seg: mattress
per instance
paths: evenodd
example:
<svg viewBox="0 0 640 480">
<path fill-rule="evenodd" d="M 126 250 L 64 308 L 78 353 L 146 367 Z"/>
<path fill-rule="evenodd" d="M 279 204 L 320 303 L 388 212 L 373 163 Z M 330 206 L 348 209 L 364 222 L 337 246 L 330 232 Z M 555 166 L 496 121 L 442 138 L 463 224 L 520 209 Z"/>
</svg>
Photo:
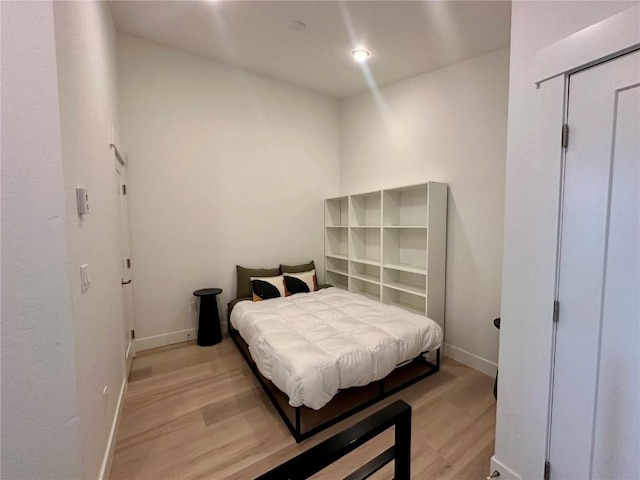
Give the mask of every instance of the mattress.
<svg viewBox="0 0 640 480">
<path fill-rule="evenodd" d="M 387 376 L 396 366 L 425 352 L 439 348 L 443 339 L 442 328 L 432 320 L 354 293 L 333 287 L 313 292 L 256 302 L 239 302 L 232 311 L 230 321 L 247 343 L 252 357 L 261 373 L 287 395 L 291 406 L 305 406 L 318 410 L 328 403 L 339 390 L 364 385 Z"/>
</svg>

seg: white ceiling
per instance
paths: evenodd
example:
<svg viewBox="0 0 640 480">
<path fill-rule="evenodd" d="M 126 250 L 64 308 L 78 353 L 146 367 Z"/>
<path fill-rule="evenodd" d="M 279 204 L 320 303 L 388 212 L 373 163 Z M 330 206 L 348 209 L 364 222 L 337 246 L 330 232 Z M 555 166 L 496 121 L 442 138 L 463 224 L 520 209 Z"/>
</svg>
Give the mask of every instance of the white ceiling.
<svg viewBox="0 0 640 480">
<path fill-rule="evenodd" d="M 343 98 L 367 89 L 370 83 L 380 86 L 509 46 L 511 5 L 509 1 L 273 1 L 205 0 L 201 1 L 110 1 L 109 5 L 118 31 L 131 34 L 316 91 L 337 98 Z M 371 51 L 371 57 L 364 68 L 352 60 L 350 52 L 361 44 Z M 299 20 L 307 24 L 304 30 L 294 30 L 288 25 L 291 20 Z"/>
</svg>

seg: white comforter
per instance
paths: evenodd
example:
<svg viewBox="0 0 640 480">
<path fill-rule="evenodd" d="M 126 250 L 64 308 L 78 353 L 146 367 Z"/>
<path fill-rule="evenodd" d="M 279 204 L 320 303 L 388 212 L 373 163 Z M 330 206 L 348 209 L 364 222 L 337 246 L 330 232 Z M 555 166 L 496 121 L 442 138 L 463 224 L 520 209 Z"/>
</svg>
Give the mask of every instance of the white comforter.
<svg viewBox="0 0 640 480">
<path fill-rule="evenodd" d="M 442 341 L 442 330 L 433 320 L 338 288 L 327 289 L 257 302 L 239 302 L 231 313 L 231 323 L 249 345 L 250 353 L 261 373 L 289 396 L 289 404 L 294 407 L 304 405 L 317 410 L 324 406 L 339 390 L 355 386 L 362 386 L 386 376 L 399 364 L 416 357 L 422 352 L 439 348 Z"/>
</svg>

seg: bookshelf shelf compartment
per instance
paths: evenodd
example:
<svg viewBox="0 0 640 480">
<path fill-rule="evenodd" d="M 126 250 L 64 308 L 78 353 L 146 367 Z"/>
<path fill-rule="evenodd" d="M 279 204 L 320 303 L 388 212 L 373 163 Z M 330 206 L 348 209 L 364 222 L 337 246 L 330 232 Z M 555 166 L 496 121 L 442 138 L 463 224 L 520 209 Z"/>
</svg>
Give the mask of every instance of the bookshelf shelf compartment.
<svg viewBox="0 0 640 480">
<path fill-rule="evenodd" d="M 337 258 L 343 257 L 344 258 L 348 258 L 348 241 L 349 233 L 347 228 L 325 228 L 325 251 L 327 256 L 333 256 Z"/>
<path fill-rule="evenodd" d="M 351 276 L 355 278 L 373 283 L 380 284 L 380 267 L 368 263 L 364 263 L 356 261 L 351 261 Z"/>
<path fill-rule="evenodd" d="M 327 254 L 326 257 L 329 258 L 339 260 L 343 260 L 348 261 L 348 256 L 346 255 L 331 254 Z"/>
<path fill-rule="evenodd" d="M 383 264 L 387 264 L 404 265 L 411 268 L 422 270 L 426 270 L 427 262 L 427 229 L 420 229 L 385 228 L 383 241 L 384 243 L 384 249 Z"/>
<path fill-rule="evenodd" d="M 401 271 L 426 275 L 427 271 L 425 268 L 420 268 L 412 266 L 407 264 L 393 263 L 385 263 L 382 267 L 396 270 Z"/>
<path fill-rule="evenodd" d="M 422 226 L 426 227 L 428 223 L 428 184 L 419 185 L 389 190 L 384 191 L 384 225 L 406 226 Z"/>
<path fill-rule="evenodd" d="M 341 275 L 348 276 L 348 260 L 345 258 L 339 258 L 328 256 L 325 259 L 325 265 L 326 271 Z"/>
<path fill-rule="evenodd" d="M 380 301 L 380 285 L 375 283 L 371 282 L 351 276 L 349 280 L 349 291 L 363 295 L 367 297 L 375 300 Z"/>
<path fill-rule="evenodd" d="M 394 305 L 419 315 L 426 315 L 426 302 L 424 297 L 410 293 L 396 290 L 388 287 L 383 287 L 383 302 L 387 304 Z"/>
<path fill-rule="evenodd" d="M 351 227 L 379 227 L 381 224 L 381 191 L 351 196 L 350 201 L 351 206 L 350 211 L 351 212 L 350 223 Z"/>
<path fill-rule="evenodd" d="M 381 259 L 381 232 L 379 227 L 377 228 L 351 228 L 350 259 L 379 263 Z"/>
<path fill-rule="evenodd" d="M 427 276 L 424 274 L 404 271 L 391 268 L 384 268 L 383 279 L 384 286 L 396 290 L 417 295 L 422 297 L 426 297 Z"/>
<path fill-rule="evenodd" d="M 325 227 L 348 227 L 348 197 L 341 197 L 339 198 L 331 199 L 325 201 Z"/>
<path fill-rule="evenodd" d="M 340 273 L 332 272 L 328 270 L 325 270 L 325 274 L 326 282 L 336 287 L 346 290 L 348 289 L 348 276 Z"/>
</svg>

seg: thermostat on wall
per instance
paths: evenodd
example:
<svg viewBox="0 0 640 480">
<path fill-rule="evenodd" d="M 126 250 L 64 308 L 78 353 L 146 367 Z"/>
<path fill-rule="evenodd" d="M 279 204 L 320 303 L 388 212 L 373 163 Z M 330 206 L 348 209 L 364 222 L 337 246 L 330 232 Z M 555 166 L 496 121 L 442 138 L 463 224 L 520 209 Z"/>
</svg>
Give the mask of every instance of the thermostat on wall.
<svg viewBox="0 0 640 480">
<path fill-rule="evenodd" d="M 78 215 L 84 215 L 89 213 L 89 204 L 88 191 L 84 188 L 76 188 L 77 207 Z"/>
</svg>

